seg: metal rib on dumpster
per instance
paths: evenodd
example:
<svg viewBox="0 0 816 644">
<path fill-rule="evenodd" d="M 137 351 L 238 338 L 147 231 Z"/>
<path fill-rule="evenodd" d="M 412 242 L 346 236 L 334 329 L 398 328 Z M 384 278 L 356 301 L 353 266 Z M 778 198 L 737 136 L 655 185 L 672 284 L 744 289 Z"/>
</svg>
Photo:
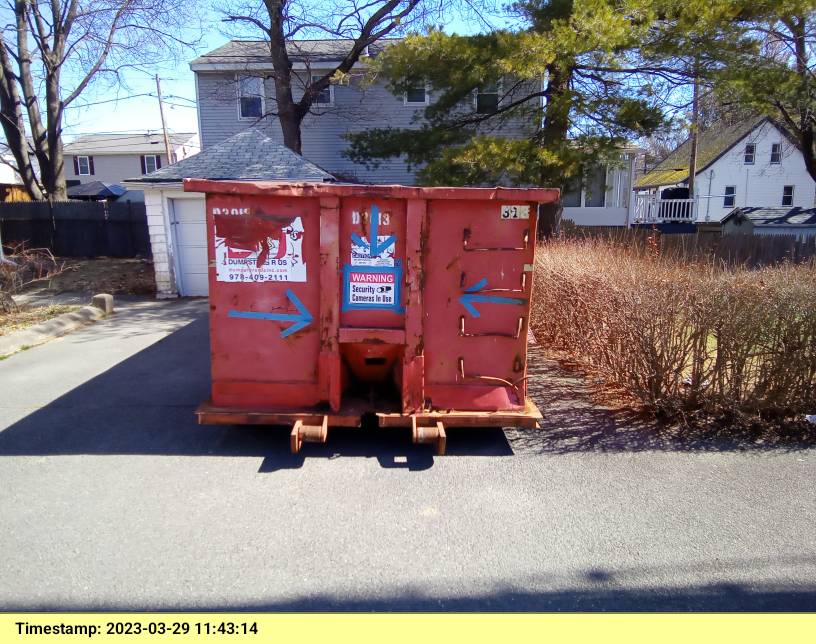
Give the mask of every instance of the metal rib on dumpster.
<svg viewBox="0 0 816 644">
<path fill-rule="evenodd" d="M 198 408 L 199 422 L 219 424 L 289 425 L 293 452 L 301 449 L 304 442 L 326 441 L 330 426 L 358 427 L 369 417 L 381 427 L 410 427 L 414 441 L 434 443 L 443 453 L 447 427 L 502 426 L 534 427 L 540 414 L 526 395 L 526 354 L 537 205 L 557 200 L 557 190 L 537 189 L 436 188 L 186 180 L 185 190 L 206 193 L 210 272 L 210 321 L 212 360 L 212 398 Z"/>
</svg>

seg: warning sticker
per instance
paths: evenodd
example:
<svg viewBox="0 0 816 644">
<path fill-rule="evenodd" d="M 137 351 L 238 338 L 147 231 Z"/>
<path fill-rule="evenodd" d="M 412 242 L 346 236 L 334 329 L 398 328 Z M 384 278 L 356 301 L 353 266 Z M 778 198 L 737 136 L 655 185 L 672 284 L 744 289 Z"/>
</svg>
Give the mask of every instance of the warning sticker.
<svg viewBox="0 0 816 644">
<path fill-rule="evenodd" d="M 394 267 L 395 257 L 396 239 L 389 235 L 382 236 L 378 235 L 377 238 L 376 250 L 378 254 L 374 256 L 371 255 L 371 249 L 367 237 L 361 237 L 357 239 L 363 242 L 363 245 L 359 245 L 352 241 L 350 262 L 352 266 L 371 266 Z M 391 243 L 386 245 L 389 239 L 391 239 Z"/>
<path fill-rule="evenodd" d="M 215 213 L 215 261 L 217 282 L 265 282 L 272 281 L 307 282 L 307 273 L 302 251 L 304 230 L 301 218 L 253 217 L 237 217 Z"/>
<path fill-rule="evenodd" d="M 390 309 L 401 312 L 400 291 L 401 268 L 398 262 L 395 267 L 372 267 L 357 269 L 349 265 L 344 266 L 344 289 L 343 310 L 358 309 Z"/>
</svg>

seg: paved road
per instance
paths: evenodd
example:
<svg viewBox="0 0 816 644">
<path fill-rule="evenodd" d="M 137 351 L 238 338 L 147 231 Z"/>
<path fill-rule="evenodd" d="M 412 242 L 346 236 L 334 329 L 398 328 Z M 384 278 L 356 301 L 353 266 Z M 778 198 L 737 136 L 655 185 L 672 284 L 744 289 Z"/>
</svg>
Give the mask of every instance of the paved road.
<svg viewBox="0 0 816 644">
<path fill-rule="evenodd" d="M 196 427 L 191 410 L 208 394 L 208 353 L 205 302 L 131 303 L 110 320 L 0 362 L 0 609 L 457 610 L 816 610 L 816 449 L 735 451 L 711 445 L 656 450 L 641 442 L 607 441 L 609 431 L 585 409 L 552 411 L 572 437 L 554 444 L 553 431 L 452 433 L 448 457 L 434 458 L 426 448 L 411 446 L 405 433 L 335 432 L 326 446 L 307 445 L 303 456 L 289 456 L 285 432 L 256 429 Z"/>
</svg>

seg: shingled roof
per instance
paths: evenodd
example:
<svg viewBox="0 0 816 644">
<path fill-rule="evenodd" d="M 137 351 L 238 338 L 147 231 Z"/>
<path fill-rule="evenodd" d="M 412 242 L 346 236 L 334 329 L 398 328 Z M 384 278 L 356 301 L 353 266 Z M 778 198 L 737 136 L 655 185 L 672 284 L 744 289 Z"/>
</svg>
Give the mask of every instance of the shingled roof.
<svg viewBox="0 0 816 644">
<path fill-rule="evenodd" d="M 335 177 L 284 146 L 259 128 L 250 128 L 206 149 L 199 153 L 146 175 L 124 180 L 130 183 L 152 184 L 177 183 L 185 178 L 290 181 L 334 181 Z"/>
<path fill-rule="evenodd" d="M 763 123 L 772 121 L 767 117 L 755 117 L 730 126 L 714 126 L 698 135 L 697 173 L 701 172 L 711 165 L 735 145 Z M 643 189 L 674 185 L 686 181 L 689 175 L 689 165 L 691 142 L 687 139 L 654 168 L 636 181 L 633 187 Z"/>
<path fill-rule="evenodd" d="M 193 69 L 200 66 L 214 64 L 239 66 L 243 64 L 256 63 L 271 64 L 269 42 L 258 40 L 249 41 L 241 40 L 233 40 L 193 60 L 190 64 Z M 351 49 L 354 41 L 350 39 L 325 39 L 321 40 L 293 40 L 286 43 L 288 56 L 292 62 L 326 62 L 342 60 Z M 376 57 L 387 45 L 402 39 L 382 39 L 368 46 L 368 54 Z"/>
<path fill-rule="evenodd" d="M 729 214 L 724 221 L 737 217 L 748 219 L 756 226 L 763 227 L 779 227 L 784 228 L 801 226 L 816 227 L 816 208 L 810 208 L 806 209 L 799 207 L 786 208 L 768 207 L 742 207 L 736 209 Z"/>
</svg>

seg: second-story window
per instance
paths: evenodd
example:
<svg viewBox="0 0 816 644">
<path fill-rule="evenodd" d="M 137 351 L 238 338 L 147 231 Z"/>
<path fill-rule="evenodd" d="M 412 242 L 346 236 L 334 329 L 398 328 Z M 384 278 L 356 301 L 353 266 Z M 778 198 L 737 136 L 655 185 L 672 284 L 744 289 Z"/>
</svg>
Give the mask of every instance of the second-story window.
<svg viewBox="0 0 816 644">
<path fill-rule="evenodd" d="M 735 203 L 735 198 L 736 186 L 725 186 L 724 196 L 723 201 L 723 207 L 734 207 Z"/>
<path fill-rule="evenodd" d="M 781 164 L 781 143 L 773 143 L 771 147 L 771 151 L 770 164 Z"/>
<path fill-rule="evenodd" d="M 254 76 L 247 76 L 238 78 L 239 102 L 239 118 L 244 119 L 256 119 L 263 116 L 263 83 L 262 78 Z"/>
<path fill-rule="evenodd" d="M 88 156 L 76 156 L 74 158 L 75 174 L 79 176 L 93 175 L 92 162 L 92 157 Z"/>
<path fill-rule="evenodd" d="M 160 155 L 141 155 L 141 164 L 142 174 L 147 174 L 153 172 L 161 167 Z"/>
<path fill-rule="evenodd" d="M 788 185 L 783 187 L 782 206 L 793 206 L 794 186 Z"/>
<path fill-rule="evenodd" d="M 499 100 L 499 82 L 487 83 L 482 85 L 477 89 L 476 98 L 476 112 L 479 114 L 493 114 L 498 110 Z"/>
<path fill-rule="evenodd" d="M 315 105 L 333 105 L 333 86 L 329 84 L 315 96 L 313 103 Z M 311 78 L 312 85 L 313 84 L 320 80 L 324 76 L 318 75 L 313 75 Z"/>
<path fill-rule="evenodd" d="M 404 103 L 407 105 L 428 105 L 428 93 L 426 84 L 423 82 L 412 86 L 407 89 L 404 96 Z"/>
<path fill-rule="evenodd" d="M 746 144 L 744 154 L 744 164 L 751 165 L 755 163 L 756 144 Z"/>
</svg>

